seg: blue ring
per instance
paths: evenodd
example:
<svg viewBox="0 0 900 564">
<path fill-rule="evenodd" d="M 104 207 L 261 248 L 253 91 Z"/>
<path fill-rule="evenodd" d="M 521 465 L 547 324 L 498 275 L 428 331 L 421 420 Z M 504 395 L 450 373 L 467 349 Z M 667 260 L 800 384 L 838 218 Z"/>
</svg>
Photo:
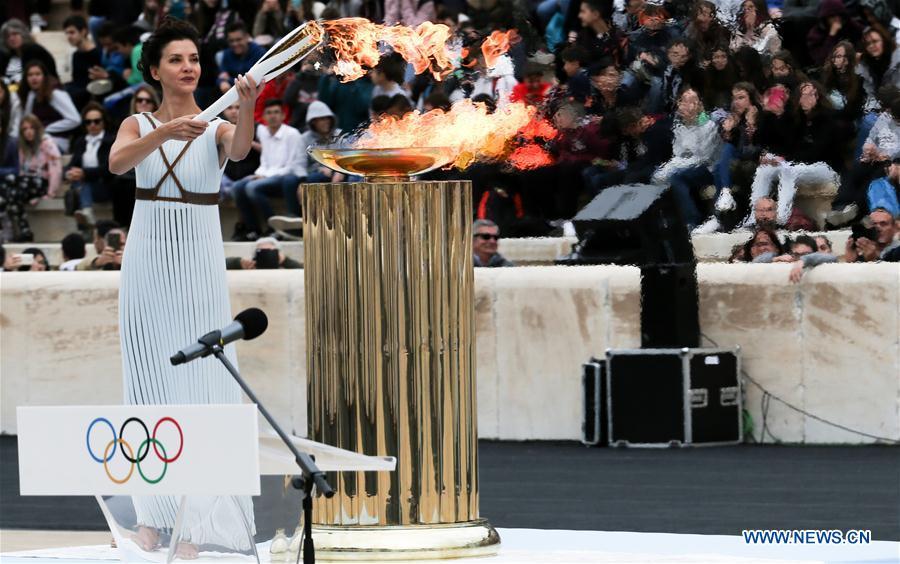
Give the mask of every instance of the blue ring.
<svg viewBox="0 0 900 564">
<path fill-rule="evenodd" d="M 92 421 L 87 430 L 86 437 L 86 444 L 89 455 L 97 462 L 102 464 L 111 460 L 115 453 L 118 445 L 117 437 L 115 429 L 111 422 L 107 419 L 103 417 L 98 417 Z M 107 424 L 113 435 L 114 445 L 108 459 L 98 458 L 92 451 L 90 443 L 90 434 L 93 427 L 96 423 L 101 421 Z"/>
</svg>

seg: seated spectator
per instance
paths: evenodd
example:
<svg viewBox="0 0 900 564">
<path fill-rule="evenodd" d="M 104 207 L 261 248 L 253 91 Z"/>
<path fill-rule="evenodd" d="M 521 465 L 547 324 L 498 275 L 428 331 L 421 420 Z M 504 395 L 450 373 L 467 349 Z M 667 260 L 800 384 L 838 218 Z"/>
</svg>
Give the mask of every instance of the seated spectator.
<svg viewBox="0 0 900 564">
<path fill-rule="evenodd" d="M 761 228 L 757 228 L 750 239 L 744 246 L 744 261 L 756 263 L 771 263 L 774 258 L 784 254 L 784 248 L 776 233 L 769 229 Z"/>
<path fill-rule="evenodd" d="M 262 5 L 257 13 L 253 23 L 252 32 L 255 41 L 262 46 L 266 47 L 270 46 L 286 34 L 284 22 L 284 14 L 278 0 L 263 0 Z"/>
<path fill-rule="evenodd" d="M 718 20 L 718 10 L 715 4 L 708 0 L 699 0 L 693 4 L 689 21 L 684 33 L 684 37 L 693 43 L 696 52 L 696 56 L 700 63 L 705 66 L 711 61 L 714 48 L 721 46 L 727 46 L 731 39 L 731 32 Z"/>
<path fill-rule="evenodd" d="M 728 108 L 731 98 L 732 87 L 739 81 L 737 68 L 726 45 L 719 45 L 712 48 L 710 56 L 710 62 L 704 70 L 703 102 L 705 107 L 711 111 L 722 108 Z"/>
<path fill-rule="evenodd" d="M 539 200 L 543 209 L 536 210 L 539 215 L 552 219 L 573 217 L 577 211 L 579 198 L 584 190 L 582 171 L 596 158 L 612 159 L 612 143 L 601 135 L 601 125 L 585 118 L 584 106 L 576 101 L 568 101 L 561 104 L 553 114 L 553 123 L 558 132 L 550 151 L 556 160 L 552 165 L 522 174 L 524 187 L 532 199 Z M 555 190 L 546 190 L 548 185 L 555 186 Z"/>
<path fill-rule="evenodd" d="M 732 55 L 738 72 L 739 81 L 751 83 L 760 93 L 768 88 L 770 80 L 765 74 L 763 58 L 754 48 L 745 45 L 733 51 Z"/>
<path fill-rule="evenodd" d="M 123 74 L 128 66 L 128 61 L 115 47 L 113 35 L 117 27 L 111 22 L 107 21 L 100 25 L 96 33 L 96 37 L 100 50 L 100 64 L 89 69 L 88 75 L 91 82 L 89 90 L 94 95 L 101 96 L 113 91 L 119 91 L 127 86 Z M 109 84 L 101 85 L 95 81 L 109 81 Z"/>
<path fill-rule="evenodd" d="M 543 66 L 531 63 L 529 63 L 525 70 L 524 77 L 524 81 L 516 85 L 513 89 L 510 96 L 510 101 L 515 102 L 522 102 L 532 106 L 539 106 L 543 103 L 552 84 L 544 80 Z"/>
<path fill-rule="evenodd" d="M 608 21 L 611 15 L 607 11 L 602 0 L 583 0 L 580 4 L 578 17 L 581 27 L 577 32 L 570 32 L 569 44 L 581 47 L 591 58 L 589 63 L 593 63 L 603 58 L 611 58 L 617 65 L 624 61 L 623 47 L 627 41 L 620 31 Z"/>
<path fill-rule="evenodd" d="M 307 129 L 302 136 L 302 142 L 305 147 L 312 147 L 327 146 L 333 144 L 342 133 L 341 129 L 337 127 L 336 116 L 326 104 L 320 101 L 313 101 L 307 110 L 306 121 Z M 321 165 L 310 156 L 307 158 L 307 169 L 308 173 L 307 182 L 325 182 L 340 181 L 344 176 Z M 341 178 L 335 181 L 335 176 Z"/>
<path fill-rule="evenodd" d="M 473 227 L 473 241 L 474 267 L 503 267 L 514 266 L 514 264 L 501 255 L 497 250 L 500 233 L 499 227 L 493 221 L 485 219 L 479 219 L 474 222 Z"/>
<path fill-rule="evenodd" d="M 648 182 L 658 167 L 670 157 L 672 150 L 672 138 L 671 123 L 667 120 L 657 120 L 636 108 L 624 108 L 619 110 L 612 116 L 614 121 L 612 125 L 619 139 L 618 160 L 610 162 L 600 163 L 584 170 L 585 185 L 590 195 L 594 196 L 609 186 L 620 184 Z"/>
<path fill-rule="evenodd" d="M 101 52 L 91 38 L 87 22 L 84 17 L 76 14 L 67 18 L 63 23 L 63 28 L 67 41 L 75 50 L 71 55 L 69 64 L 72 80 L 64 85 L 77 108 L 82 108 L 91 99 L 87 89 L 90 80 L 90 68 L 101 66 Z"/>
<path fill-rule="evenodd" d="M 27 26 L 20 20 L 13 18 L 4 23 L 0 28 L 0 38 L 3 47 L 0 51 L 0 79 L 9 84 L 18 83 L 23 80 L 24 65 L 30 61 L 38 61 L 42 62 L 49 75 L 58 78 L 58 74 L 53 56 L 42 46 L 35 42 Z"/>
<path fill-rule="evenodd" d="M 815 66 L 821 66 L 837 44 L 843 41 L 855 43 L 861 38 L 862 27 L 851 15 L 841 0 L 822 0 L 818 7 L 818 20 L 816 24 L 807 34 L 806 43 L 810 57 Z"/>
<path fill-rule="evenodd" d="M 752 84 L 740 81 L 732 89 L 731 112 L 721 121 L 720 130 L 724 143 L 718 160 L 712 172 L 716 189 L 715 209 L 717 213 L 695 229 L 694 233 L 711 233 L 726 227 L 728 214 L 735 217 L 743 217 L 741 210 L 732 193 L 734 187 L 733 169 L 754 170 L 759 161 L 761 149 L 756 138 L 759 118 L 761 113 L 758 93 Z"/>
<path fill-rule="evenodd" d="M 583 48 L 576 46 L 571 46 L 564 49 L 560 55 L 563 62 L 564 84 L 566 95 L 576 100 L 582 101 L 586 100 L 590 92 L 590 79 L 587 72 L 587 62 L 589 59 L 589 55 Z"/>
<path fill-rule="evenodd" d="M 843 41 L 836 44 L 823 66 L 821 80 L 830 102 L 835 111 L 835 118 L 840 120 L 843 131 L 852 134 L 855 128 L 853 124 L 862 114 L 865 95 L 861 78 L 855 71 L 856 52 L 851 43 L 847 41 Z"/>
<path fill-rule="evenodd" d="M 150 86 L 146 84 L 142 84 L 135 89 L 130 104 L 130 115 L 137 113 L 153 113 L 158 110 L 160 102 L 159 97 L 154 89 Z"/>
<path fill-rule="evenodd" d="M 765 55 L 771 55 L 781 49 L 781 39 L 769 15 L 765 0 L 744 0 L 738 13 L 737 26 L 730 45 L 733 51 L 745 46 L 751 47 L 759 53 Z"/>
<path fill-rule="evenodd" d="M 228 26 L 241 18 L 237 11 L 229 7 L 229 3 L 223 0 L 204 0 L 197 3 L 192 15 L 193 22 L 202 37 L 201 45 L 215 53 L 228 48 L 227 31 Z"/>
<path fill-rule="evenodd" d="M 85 258 L 75 266 L 75 271 L 108 270 L 121 270 L 122 259 L 127 238 L 127 232 L 114 221 L 108 220 L 98 220 L 93 231 L 93 243 L 98 256 L 90 259 Z"/>
<path fill-rule="evenodd" d="M 871 181 L 881 174 L 884 166 L 895 157 L 900 156 L 900 95 L 893 100 L 889 112 L 881 114 L 870 131 L 858 161 L 853 164 L 843 177 L 837 194 L 832 204 L 832 211 L 826 217 L 826 222 L 833 227 L 841 227 L 868 213 L 867 191 Z"/>
<path fill-rule="evenodd" d="M 855 71 L 862 77 L 864 90 L 867 97 L 865 105 L 866 111 L 876 111 L 880 107 L 877 94 L 879 89 L 884 85 L 900 85 L 900 48 L 892 37 L 879 27 L 870 27 L 863 32 L 862 43 L 862 53 Z"/>
<path fill-rule="evenodd" d="M 252 258 L 236 257 L 226 257 L 226 269 L 233 270 L 276 269 L 303 269 L 303 264 L 283 254 L 281 242 L 272 237 L 263 237 L 256 241 L 255 250 Z"/>
<path fill-rule="evenodd" d="M 18 143 L 19 173 L 12 180 L 6 179 L 2 184 L 3 194 L 0 194 L 0 214 L 6 213 L 14 232 L 13 242 L 33 242 L 34 236 L 27 218 L 27 206 L 36 204 L 42 198 L 55 197 L 61 184 L 62 169 L 58 147 L 50 138 L 43 133 L 43 128 L 36 116 L 26 115 L 21 120 Z"/>
<path fill-rule="evenodd" d="M 392 53 L 382 56 L 377 65 L 369 71 L 369 77 L 373 85 L 372 96 L 373 99 L 378 96 L 385 96 L 392 97 L 399 94 L 409 97 L 401 85 L 404 81 L 404 76 L 406 68 L 406 63 L 400 55 L 392 52 Z"/>
<path fill-rule="evenodd" d="M 713 183 L 712 169 L 716 162 L 722 143 L 716 123 L 709 118 L 705 112 L 697 90 L 690 87 L 684 89 L 678 99 L 674 129 L 673 157 L 653 173 L 652 182 L 659 184 L 667 184 L 671 186 L 688 228 L 693 230 L 703 219 L 694 199 L 694 192 L 702 187 Z"/>
<path fill-rule="evenodd" d="M 777 208 L 775 200 L 767 196 L 758 198 L 753 207 L 753 221 L 752 225 L 757 228 L 763 228 L 775 231 L 777 228 Z"/>
<path fill-rule="evenodd" d="M 86 255 L 86 242 L 83 236 L 79 233 L 71 233 L 61 240 L 61 247 L 63 262 L 59 267 L 59 271 L 75 271 L 78 264 L 83 261 Z"/>
<path fill-rule="evenodd" d="M 57 145 L 61 153 L 69 151 L 70 137 L 77 129 L 80 123 L 80 117 L 72 99 L 66 91 L 59 88 L 58 79 L 49 74 L 46 67 L 42 62 L 35 60 L 24 63 L 23 72 L 24 79 L 20 84 L 17 94 L 25 114 L 29 114 L 38 118 L 43 126 L 43 130 Z"/>
<path fill-rule="evenodd" d="M 646 4 L 640 16 L 640 29 L 628 36 L 628 50 L 625 62 L 629 65 L 636 63 L 643 65 L 651 75 L 660 75 L 666 66 L 666 52 L 670 42 L 679 35 L 678 29 L 674 26 L 667 23 L 668 15 L 663 7 L 655 4 Z"/>
<path fill-rule="evenodd" d="M 143 0 L 143 6 L 141 11 L 137 18 L 133 23 L 133 26 L 139 29 L 143 32 L 152 32 L 157 28 L 161 20 L 163 14 L 160 8 L 160 0 Z M 174 3 L 169 2 L 167 7 L 174 12 Z M 173 17 L 183 18 L 178 16 L 172 12 Z"/>
<path fill-rule="evenodd" d="M 220 72 L 217 82 L 220 92 L 225 92 L 230 89 L 238 75 L 246 74 L 250 69 L 265 53 L 265 49 L 252 41 L 246 27 L 242 21 L 236 21 L 228 26 L 227 31 L 228 49 L 221 53 L 221 60 L 219 64 Z"/>
<path fill-rule="evenodd" d="M 664 69 L 661 76 L 652 78 L 650 91 L 645 106 L 650 113 L 663 113 L 670 114 L 675 110 L 678 96 L 682 89 L 688 87 L 700 88 L 703 84 L 703 75 L 695 60 L 688 42 L 681 38 L 674 38 L 667 47 Z"/>
<path fill-rule="evenodd" d="M 256 240 L 262 231 L 262 227 L 274 213 L 268 198 L 272 196 L 284 197 L 288 213 L 296 218 L 300 216 L 300 206 L 296 191 L 299 183 L 305 181 L 307 173 L 306 166 L 307 153 L 300 132 L 296 129 L 283 123 L 284 115 L 281 106 L 281 101 L 272 99 L 266 102 L 264 115 L 267 125 L 258 125 L 256 133 L 261 145 L 260 165 L 253 175 L 236 181 L 231 189 L 243 223 L 248 231 L 243 234 L 238 234 L 238 239 L 249 240 Z M 260 222 L 258 215 L 262 216 L 263 222 Z"/>
<path fill-rule="evenodd" d="M 605 58 L 590 66 L 588 72 L 591 83 L 590 96 L 585 104 L 588 114 L 597 117 L 602 117 L 615 108 L 627 106 L 635 106 L 639 104 L 642 98 L 644 87 L 638 84 L 624 85 L 622 79 L 622 73 L 611 58 Z"/>
<path fill-rule="evenodd" d="M 133 86 L 137 85 L 143 82 L 143 75 L 138 67 L 141 57 L 142 50 L 141 33 L 141 29 L 131 26 L 116 29 L 112 35 L 112 46 L 123 58 L 126 62 L 122 75 L 128 85 Z"/>
<path fill-rule="evenodd" d="M 115 139 L 114 135 L 107 131 L 108 118 L 103 107 L 93 101 L 86 106 L 82 113 L 82 120 L 85 130 L 85 135 L 78 138 L 73 145 L 72 158 L 65 172 L 65 178 L 72 183 L 72 190 L 76 191 L 78 204 L 75 216 L 80 230 L 88 231 L 95 222 L 93 207 L 94 202 L 108 202 L 110 198 L 112 176 L 109 172 L 108 163 L 110 150 Z"/>
<path fill-rule="evenodd" d="M 884 208 L 879 208 L 872 211 L 867 218 L 871 227 L 867 227 L 861 234 L 852 236 L 848 240 L 844 257 L 844 262 L 871 262 L 889 259 L 892 262 L 898 260 L 897 253 L 900 243 L 897 239 L 897 235 L 900 231 L 897 218 Z"/>
<path fill-rule="evenodd" d="M 288 88 L 294 80 L 295 76 L 294 72 L 288 71 L 272 79 L 266 81 L 262 90 L 256 100 L 254 108 L 254 119 L 257 124 L 264 124 L 263 114 L 265 109 L 265 103 L 271 99 L 279 99 L 282 103 L 282 110 L 285 116 L 284 121 L 290 125 L 294 107 L 287 97 Z"/>
<path fill-rule="evenodd" d="M 807 80 L 807 77 L 798 68 L 791 53 L 785 50 L 780 50 L 772 55 L 769 68 L 771 75 L 771 81 L 773 85 L 781 85 L 790 90 L 794 90 L 801 81 Z"/>
<path fill-rule="evenodd" d="M 30 255 L 33 257 L 30 265 L 23 265 L 18 267 L 18 271 L 23 272 L 42 272 L 51 270 L 47 257 L 41 249 L 36 247 L 31 247 L 23 250 L 21 254 L 24 255 Z"/>
<path fill-rule="evenodd" d="M 785 254 L 774 258 L 771 262 L 794 262 L 799 260 L 804 256 L 817 252 L 817 244 L 814 238 L 808 235 L 798 235 L 795 239 L 786 241 L 785 247 L 788 252 Z"/>
<path fill-rule="evenodd" d="M 900 185 L 900 157 L 895 157 L 892 162 L 887 168 L 886 175 L 871 182 L 869 186 L 867 196 L 869 209 L 885 209 L 896 217 L 900 217 Z"/>
</svg>

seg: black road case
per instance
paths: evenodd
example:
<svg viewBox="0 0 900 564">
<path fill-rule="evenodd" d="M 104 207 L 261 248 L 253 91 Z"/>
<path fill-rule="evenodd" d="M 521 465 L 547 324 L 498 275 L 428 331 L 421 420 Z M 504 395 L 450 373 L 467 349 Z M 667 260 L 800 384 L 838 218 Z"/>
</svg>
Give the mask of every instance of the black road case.
<svg viewBox="0 0 900 564">
<path fill-rule="evenodd" d="M 740 380 L 740 349 L 676 348 L 672 349 L 634 349 L 608 350 L 606 354 L 606 410 L 609 445 L 655 447 L 690 445 L 723 445 L 740 443 L 742 439 L 742 398 Z"/>
</svg>

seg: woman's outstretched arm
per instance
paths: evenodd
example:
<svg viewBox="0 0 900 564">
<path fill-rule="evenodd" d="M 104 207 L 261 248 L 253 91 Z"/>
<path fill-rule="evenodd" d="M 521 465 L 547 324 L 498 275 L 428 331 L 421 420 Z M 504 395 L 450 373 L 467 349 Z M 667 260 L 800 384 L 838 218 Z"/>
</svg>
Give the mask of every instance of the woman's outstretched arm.
<svg viewBox="0 0 900 564">
<path fill-rule="evenodd" d="M 142 138 L 136 116 L 129 116 L 122 124 L 110 152 L 109 161 L 109 169 L 112 174 L 117 175 L 123 174 L 132 169 L 167 140 L 190 140 L 200 136 L 205 130 L 208 125 L 207 121 L 193 119 L 194 115 L 177 118 L 159 126 Z"/>
<path fill-rule="evenodd" d="M 254 109 L 257 97 L 262 90 L 265 83 L 264 81 L 256 84 L 253 78 L 245 75 L 240 75 L 235 82 L 239 97 L 239 111 L 236 125 L 222 124 L 217 132 L 219 136 L 218 144 L 222 147 L 225 157 L 233 161 L 239 161 L 244 159 L 250 150 L 254 135 Z"/>
</svg>

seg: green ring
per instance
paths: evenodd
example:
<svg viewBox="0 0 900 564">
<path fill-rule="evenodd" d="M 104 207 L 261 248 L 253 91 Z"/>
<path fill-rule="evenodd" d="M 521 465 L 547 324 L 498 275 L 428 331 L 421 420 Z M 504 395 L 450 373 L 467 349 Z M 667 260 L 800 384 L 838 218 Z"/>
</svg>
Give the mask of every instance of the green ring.
<svg viewBox="0 0 900 564">
<path fill-rule="evenodd" d="M 167 458 L 167 454 L 162 444 L 156 438 L 149 438 L 142 442 L 138 449 L 138 455 L 136 460 L 140 461 L 140 453 L 152 443 L 155 443 L 158 447 L 162 449 L 164 457 Z M 138 470 L 142 478 L 149 484 L 155 484 L 161 481 L 166 474 L 168 463 L 164 461 L 164 467 L 162 472 L 159 477 L 154 480 L 149 480 L 144 474 L 141 467 L 140 462 L 137 463 Z"/>
</svg>

